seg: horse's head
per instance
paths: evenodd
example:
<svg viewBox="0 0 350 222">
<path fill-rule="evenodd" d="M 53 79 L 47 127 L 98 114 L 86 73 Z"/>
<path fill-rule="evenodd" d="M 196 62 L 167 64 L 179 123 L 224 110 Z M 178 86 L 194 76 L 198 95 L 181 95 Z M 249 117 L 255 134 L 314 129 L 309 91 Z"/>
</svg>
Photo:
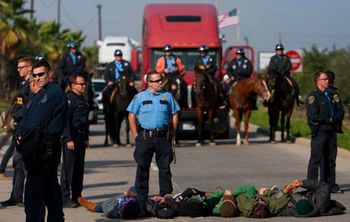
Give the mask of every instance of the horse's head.
<svg viewBox="0 0 350 222">
<path fill-rule="evenodd" d="M 132 82 L 131 77 L 128 73 L 124 72 L 120 75 L 120 77 L 117 83 L 118 83 L 117 87 L 119 88 L 118 93 L 123 97 L 127 97 L 128 95 L 128 91 L 130 87 L 133 87 L 133 80 Z"/>
<path fill-rule="evenodd" d="M 277 79 L 277 77 L 278 75 L 272 72 L 270 73 L 268 73 L 266 79 L 267 86 L 270 91 L 274 90 L 276 85 Z"/>
<path fill-rule="evenodd" d="M 265 79 L 263 75 L 262 74 L 258 74 L 255 78 L 254 91 L 256 93 L 260 96 L 265 100 L 269 100 L 271 98 L 271 94 L 267 85 L 265 81 Z"/>
</svg>

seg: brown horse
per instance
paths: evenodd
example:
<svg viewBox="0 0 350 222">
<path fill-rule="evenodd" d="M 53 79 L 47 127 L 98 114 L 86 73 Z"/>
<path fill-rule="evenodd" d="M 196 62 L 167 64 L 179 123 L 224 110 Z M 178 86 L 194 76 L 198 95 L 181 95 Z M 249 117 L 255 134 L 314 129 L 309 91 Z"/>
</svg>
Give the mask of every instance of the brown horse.
<svg viewBox="0 0 350 222">
<path fill-rule="evenodd" d="M 271 95 L 265 83 L 263 76 L 260 73 L 258 76 L 236 82 L 231 88 L 229 92 L 229 102 L 230 106 L 233 111 L 233 115 L 235 119 L 236 135 L 236 145 L 239 146 L 241 145 L 241 139 L 240 134 L 241 122 L 244 114 L 244 144 L 249 144 L 248 137 L 249 118 L 251 117 L 252 106 L 255 101 L 257 95 L 261 96 L 265 100 L 269 100 Z"/>
<path fill-rule="evenodd" d="M 209 145 L 215 145 L 214 138 L 214 119 L 216 115 L 219 104 L 218 105 L 219 97 L 217 87 L 214 79 L 206 73 L 196 73 L 195 76 L 194 90 L 195 96 L 196 107 L 196 111 L 198 122 L 198 142 L 195 146 L 201 146 L 204 142 L 204 129 L 206 117 L 208 121 L 208 127 L 210 134 Z"/>
</svg>

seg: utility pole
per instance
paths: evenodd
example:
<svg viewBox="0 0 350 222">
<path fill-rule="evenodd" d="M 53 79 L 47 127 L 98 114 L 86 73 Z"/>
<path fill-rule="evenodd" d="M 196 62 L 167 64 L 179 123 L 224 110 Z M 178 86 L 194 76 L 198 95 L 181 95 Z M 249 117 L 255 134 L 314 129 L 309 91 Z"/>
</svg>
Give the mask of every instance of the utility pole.
<svg viewBox="0 0 350 222">
<path fill-rule="evenodd" d="M 58 0 L 57 5 L 57 24 L 60 25 L 60 13 L 61 9 L 60 11 L 61 6 L 60 8 L 61 2 L 61 0 Z"/>
<path fill-rule="evenodd" d="M 34 0 L 31 0 L 30 9 L 31 10 L 30 15 L 30 19 L 32 20 L 33 19 L 34 9 Z"/>
<path fill-rule="evenodd" d="M 248 37 L 243 37 L 244 41 L 245 41 L 245 45 L 248 46 L 249 46 L 249 41 Z"/>
<path fill-rule="evenodd" d="M 102 34 L 101 19 L 101 6 L 102 8 L 101 4 L 99 4 L 97 5 L 98 13 L 98 30 L 99 36 L 98 40 L 102 40 Z"/>
</svg>

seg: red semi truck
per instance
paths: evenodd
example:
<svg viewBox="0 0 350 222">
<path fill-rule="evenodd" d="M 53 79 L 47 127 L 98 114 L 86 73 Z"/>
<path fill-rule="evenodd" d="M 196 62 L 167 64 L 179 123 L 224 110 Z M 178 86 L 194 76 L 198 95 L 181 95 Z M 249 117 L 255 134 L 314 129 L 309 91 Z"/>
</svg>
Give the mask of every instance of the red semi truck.
<svg viewBox="0 0 350 222">
<path fill-rule="evenodd" d="M 191 89 L 194 78 L 194 73 L 193 69 L 195 60 L 199 55 L 198 49 L 200 45 L 207 45 L 209 48 L 209 53 L 216 58 L 218 69 L 216 75 L 220 80 L 223 74 L 221 70 L 225 67 L 228 60 L 234 56 L 234 47 L 230 47 L 229 51 L 225 52 L 225 60 L 222 59 L 222 43 L 219 37 L 218 25 L 216 8 L 210 4 L 149 4 L 144 8 L 142 34 L 142 75 L 155 68 L 157 59 L 163 55 L 163 46 L 167 44 L 171 44 L 173 48 L 173 52 L 176 56 L 180 57 L 185 67 L 185 72 L 184 79 L 188 85 L 188 92 L 191 96 Z M 180 135 L 180 139 L 182 134 L 187 135 L 190 133 L 196 133 L 197 129 L 197 120 L 195 111 L 192 105 L 192 97 L 188 96 L 189 109 L 182 110 L 179 127 Z M 215 132 L 218 138 L 228 138 L 229 126 L 229 120 L 228 109 L 220 109 L 214 121 Z M 143 82 L 141 87 L 146 88 L 145 82 Z M 143 75 L 140 79 L 143 81 Z"/>
</svg>

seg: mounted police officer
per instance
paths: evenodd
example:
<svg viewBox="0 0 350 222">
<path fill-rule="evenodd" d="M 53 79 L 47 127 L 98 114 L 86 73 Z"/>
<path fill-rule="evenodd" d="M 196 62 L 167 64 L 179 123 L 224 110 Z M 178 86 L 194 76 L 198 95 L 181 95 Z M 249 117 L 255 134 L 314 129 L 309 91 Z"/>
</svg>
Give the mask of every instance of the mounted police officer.
<svg viewBox="0 0 350 222">
<path fill-rule="evenodd" d="M 317 72 L 314 77 L 316 88 L 309 95 L 307 101 L 307 114 L 308 124 L 311 130 L 312 135 L 311 142 L 311 153 L 308 167 L 307 178 L 309 179 L 318 180 L 318 173 L 320 170 L 320 180 L 326 182 L 329 186 L 332 193 L 341 193 L 341 191 L 335 182 L 335 172 L 337 151 L 336 128 L 336 124 L 343 119 L 344 111 L 340 106 L 340 98 L 335 94 L 333 89 L 328 88 L 328 78 L 326 72 Z"/>
<path fill-rule="evenodd" d="M 70 40 L 66 43 L 67 50 L 60 58 L 57 64 L 57 79 L 62 89 L 65 90 L 68 85 L 68 81 L 69 77 L 70 76 L 77 73 L 83 73 L 85 66 L 85 59 L 83 55 L 79 52 L 76 45 L 74 41 Z"/>
<path fill-rule="evenodd" d="M 248 58 L 246 58 L 244 49 L 242 48 L 237 48 L 235 52 L 235 58 L 230 61 L 227 68 L 227 73 L 229 77 L 230 81 L 227 85 L 226 92 L 228 94 L 230 89 L 234 83 L 239 81 L 242 80 L 248 79 L 252 76 L 253 68 L 251 62 Z M 256 97 L 253 105 L 253 109 L 257 111 L 256 102 Z"/>
<path fill-rule="evenodd" d="M 166 194 L 172 193 L 173 189 L 171 178 L 171 173 L 170 164 L 173 159 L 172 147 L 170 135 L 171 131 L 175 133 L 178 123 L 178 113 L 180 109 L 178 104 L 171 94 L 161 89 L 161 83 L 162 79 L 160 74 L 154 71 L 152 71 L 147 74 L 148 89 L 141 92 L 136 95 L 129 105 L 127 109 L 129 113 L 129 121 L 132 134 L 135 139 L 135 146 L 134 157 L 137 164 L 136 178 L 135 185 L 139 190 L 141 195 L 148 195 L 149 189 L 149 174 L 152 158 L 155 152 L 155 157 L 156 163 L 159 169 L 159 177 L 160 195 L 163 196 Z"/>
<path fill-rule="evenodd" d="M 31 75 L 32 67 L 32 58 L 28 57 L 24 57 L 20 59 L 19 58 L 17 68 L 21 81 L 17 88 L 17 93 L 14 102 L 12 106 L 12 115 L 14 122 L 14 127 L 15 127 L 13 135 L 16 135 L 19 126 L 22 120 L 23 115 L 25 110 L 25 107 L 28 103 L 32 94 L 30 90 L 29 84 L 29 80 Z M 23 196 L 25 175 L 25 171 L 22 156 L 20 153 L 15 150 L 15 141 L 13 136 L 13 138 L 10 145 L 1 162 L 1 171 L 0 173 L 4 173 L 8 161 L 13 154 L 13 169 L 14 167 L 13 185 L 10 197 L 8 200 L 0 202 L 0 206 L 9 206 L 18 205 L 23 203 Z"/>
<path fill-rule="evenodd" d="M 129 85 L 134 88 L 134 90 L 136 95 L 137 91 L 134 85 L 134 81 L 136 77 L 132 69 L 130 62 L 127 61 L 123 59 L 123 53 L 120 49 L 116 49 L 114 52 L 115 60 L 109 63 L 106 67 L 105 71 L 104 78 L 107 84 L 106 88 L 104 89 L 103 94 L 104 111 L 106 114 L 107 110 L 106 109 L 108 106 L 109 98 L 108 100 L 107 95 L 110 95 L 112 92 L 117 86 L 117 82 L 119 79 L 122 73 L 127 73 L 130 77 L 130 81 Z"/>
<path fill-rule="evenodd" d="M 221 108 L 225 108 L 225 103 L 223 94 L 223 90 L 217 78 L 216 79 L 217 63 L 215 57 L 210 55 L 209 53 L 209 49 L 207 45 L 201 45 L 198 49 L 200 56 L 196 59 L 193 70 L 197 73 L 209 75 L 209 80 L 215 85 L 220 101 L 219 101 Z"/>
<path fill-rule="evenodd" d="M 44 60 L 40 60 L 33 64 L 32 73 L 33 77 L 37 86 L 41 88 L 31 99 L 27 106 L 16 137 L 16 147 L 18 151 L 22 153 L 23 160 L 27 173 L 27 177 L 25 187 L 25 210 L 27 222 L 35 222 L 40 221 L 42 214 L 42 204 L 46 205 L 48 212 L 47 221 L 64 221 L 64 216 L 62 206 L 62 196 L 59 184 L 57 178 L 57 167 L 60 163 L 61 149 L 60 139 L 66 122 L 66 115 L 67 105 L 66 98 L 60 87 L 56 84 L 51 82 L 51 69 L 49 63 Z"/>
<path fill-rule="evenodd" d="M 161 74 L 163 79 L 162 84 L 163 89 L 170 92 L 174 93 L 172 84 L 178 81 L 176 79 L 180 80 L 180 83 L 176 83 L 180 89 L 181 98 L 178 102 L 182 108 L 188 108 L 187 93 L 187 85 L 186 80 L 185 82 L 183 78 L 184 72 L 184 66 L 182 63 L 181 58 L 173 54 L 173 47 L 168 44 L 163 47 L 164 55 L 157 59 L 156 67 L 156 71 Z"/>
<path fill-rule="evenodd" d="M 290 71 L 292 67 L 292 64 L 289 57 L 283 53 L 285 47 L 281 44 L 277 44 L 275 48 L 276 54 L 270 58 L 270 62 L 268 68 L 268 73 L 270 74 L 272 73 L 281 76 L 286 77 L 291 81 L 292 85 L 293 88 L 296 94 L 297 105 L 304 104 L 304 102 L 301 96 L 299 87 L 297 83 L 293 77 L 292 78 L 291 73 Z"/>
<path fill-rule="evenodd" d="M 182 63 L 181 59 L 173 54 L 173 47 L 170 45 L 168 44 L 163 47 L 164 55 L 158 58 L 157 60 L 156 67 L 156 71 L 162 75 L 164 77 L 165 77 L 170 74 L 181 74 L 184 70 L 184 66 Z"/>
<path fill-rule="evenodd" d="M 89 122 L 88 118 L 89 112 L 89 106 L 87 101 L 84 96 L 86 88 L 86 82 L 83 75 L 79 74 L 70 75 L 69 81 L 70 91 L 66 94 L 68 102 L 68 123 L 63 134 L 63 160 L 61 178 L 61 186 L 62 190 L 64 207 L 78 207 L 78 198 L 82 196 L 83 182 L 84 173 L 85 151 L 88 146 Z"/>
</svg>

